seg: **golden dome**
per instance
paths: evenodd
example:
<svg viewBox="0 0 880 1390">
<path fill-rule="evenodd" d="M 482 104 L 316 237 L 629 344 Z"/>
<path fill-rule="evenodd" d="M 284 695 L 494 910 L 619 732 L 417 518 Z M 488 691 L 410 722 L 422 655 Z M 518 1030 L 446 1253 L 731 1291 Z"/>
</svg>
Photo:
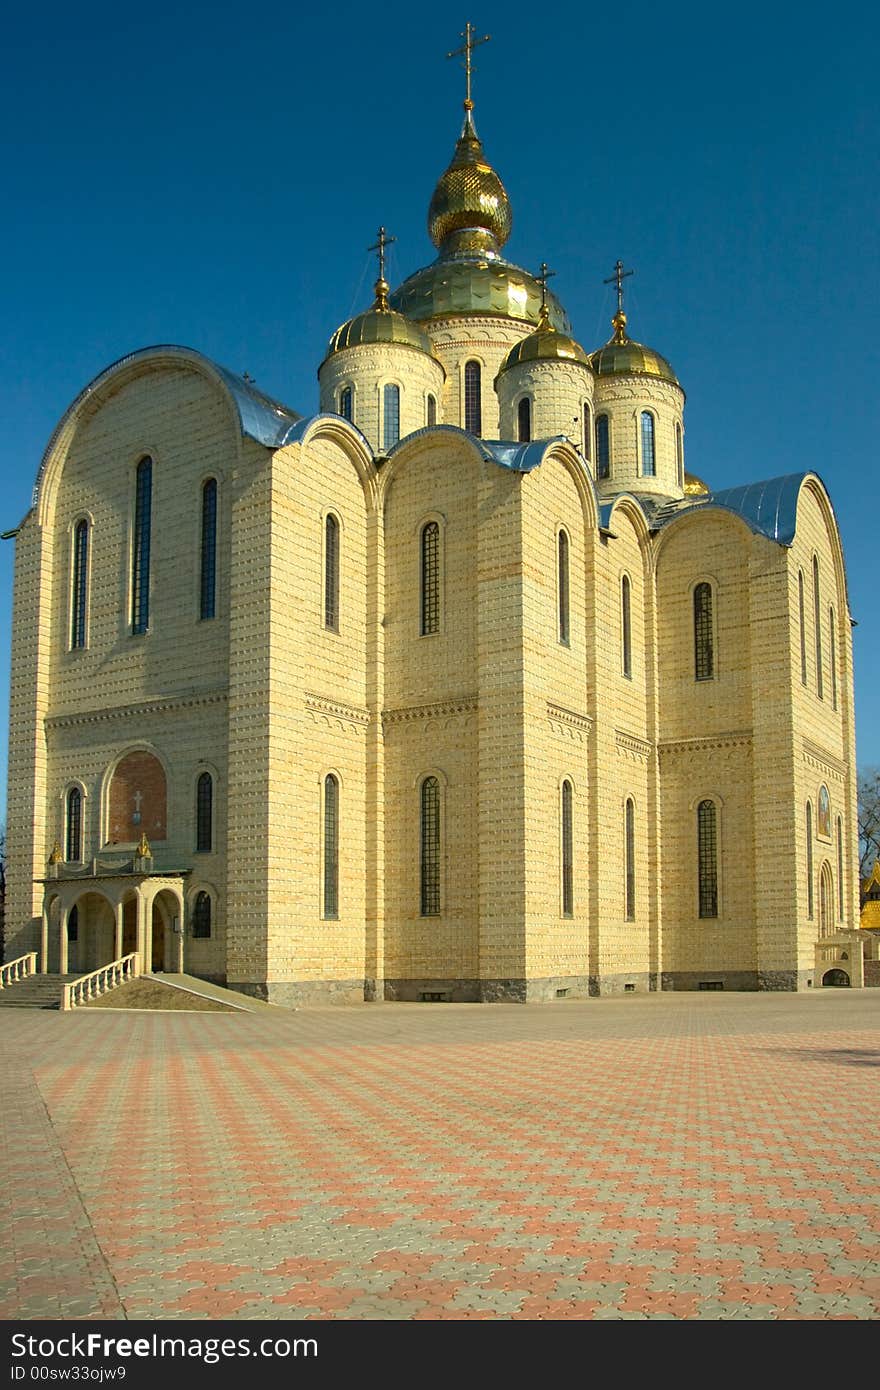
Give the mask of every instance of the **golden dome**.
<svg viewBox="0 0 880 1390">
<path fill-rule="evenodd" d="M 500 258 L 477 254 L 459 253 L 450 258 L 441 255 L 436 261 L 413 274 L 390 296 L 392 306 L 418 322 L 439 318 L 470 315 L 506 317 L 536 326 L 540 316 L 542 289 L 537 279 L 521 268 Z M 564 333 L 570 328 L 565 311 L 555 296 L 547 292 L 547 305 L 551 325 Z"/>
<path fill-rule="evenodd" d="M 668 361 L 651 348 L 633 341 L 626 335 L 626 315 L 620 310 L 612 320 L 616 331 L 609 342 L 592 354 L 589 360 L 598 377 L 634 374 L 655 377 L 680 386 L 677 376 Z"/>
<path fill-rule="evenodd" d="M 694 497 L 699 496 L 705 496 L 709 494 L 710 490 L 706 483 L 696 475 L 686 472 L 684 484 L 684 492 L 686 496 Z"/>
<path fill-rule="evenodd" d="M 537 329 L 514 346 L 507 355 L 498 373 L 499 377 L 509 369 L 519 364 L 536 361 L 574 361 L 589 368 L 589 359 L 585 351 L 573 338 L 551 327 L 546 311 L 541 317 Z"/>
<path fill-rule="evenodd" d="M 436 186 L 428 211 L 428 230 L 434 245 L 443 251 L 451 235 L 459 231 L 482 232 L 484 236 L 472 238 L 473 248 L 497 254 L 509 237 L 512 224 L 512 213 L 509 200 L 500 178 L 486 160 L 468 110 L 452 160 Z"/>
<path fill-rule="evenodd" d="M 332 336 L 328 346 L 327 357 L 346 348 L 379 343 L 407 346 L 433 356 L 432 345 L 426 333 L 409 318 L 389 306 L 388 297 L 389 285 L 381 277 L 376 283 L 376 300 L 371 308 L 340 326 Z"/>
</svg>

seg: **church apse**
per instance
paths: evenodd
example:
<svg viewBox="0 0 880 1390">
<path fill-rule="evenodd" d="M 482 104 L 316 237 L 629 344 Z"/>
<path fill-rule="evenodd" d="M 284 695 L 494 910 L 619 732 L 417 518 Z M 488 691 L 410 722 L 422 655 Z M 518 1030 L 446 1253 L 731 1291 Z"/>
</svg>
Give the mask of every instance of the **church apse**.
<svg viewBox="0 0 880 1390">
<path fill-rule="evenodd" d="M 126 844 L 137 843 L 145 833 L 150 842 L 164 842 L 167 837 L 167 796 L 165 772 L 157 757 L 147 751 L 139 750 L 125 755 L 118 764 L 113 774 L 109 790 L 107 844 Z"/>
</svg>

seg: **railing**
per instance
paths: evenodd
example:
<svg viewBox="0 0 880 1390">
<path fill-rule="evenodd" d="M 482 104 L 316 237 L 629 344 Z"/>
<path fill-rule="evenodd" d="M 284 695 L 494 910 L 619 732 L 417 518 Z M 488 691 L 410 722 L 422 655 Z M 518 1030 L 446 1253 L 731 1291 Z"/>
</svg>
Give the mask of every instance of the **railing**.
<svg viewBox="0 0 880 1390">
<path fill-rule="evenodd" d="M 0 990 L 29 976 L 36 973 L 37 967 L 37 952 L 31 952 L 0 966 Z"/>
<path fill-rule="evenodd" d="M 103 995 L 120 984 L 136 978 L 140 973 L 140 956 L 135 952 L 110 963 L 63 986 L 61 1007 L 62 1011 L 71 1010 Z"/>
</svg>

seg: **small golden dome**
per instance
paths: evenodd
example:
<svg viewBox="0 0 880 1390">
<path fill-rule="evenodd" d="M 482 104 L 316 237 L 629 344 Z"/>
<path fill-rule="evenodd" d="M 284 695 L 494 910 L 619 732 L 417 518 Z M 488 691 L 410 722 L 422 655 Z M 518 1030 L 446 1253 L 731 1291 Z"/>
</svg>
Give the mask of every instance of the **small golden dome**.
<svg viewBox="0 0 880 1390">
<path fill-rule="evenodd" d="M 649 376 L 665 380 L 680 386 L 677 376 L 668 361 L 651 348 L 631 340 L 626 333 L 626 315 L 619 310 L 612 321 L 616 331 L 609 342 L 592 354 L 589 361 L 597 376 L 625 375 L 632 374 Z"/>
<path fill-rule="evenodd" d="M 432 356 L 433 348 L 427 334 L 415 323 L 403 314 L 390 308 L 388 301 L 389 284 L 381 277 L 375 284 L 376 298 L 371 308 L 340 326 L 332 336 L 328 346 L 327 357 L 346 348 L 378 343 L 393 344 L 411 347 Z"/>
<path fill-rule="evenodd" d="M 696 475 L 685 471 L 684 491 L 685 495 L 691 497 L 704 496 L 709 494 L 710 490 L 705 482 Z"/>
<path fill-rule="evenodd" d="M 561 361 L 576 362 L 588 368 L 590 363 L 586 352 L 573 338 L 553 328 L 544 308 L 537 329 L 511 348 L 498 373 L 499 377 L 509 369 L 520 364 L 537 361 Z"/>
<path fill-rule="evenodd" d="M 444 251 L 451 249 L 446 244 L 455 232 L 469 231 L 476 234 L 469 249 L 498 254 L 499 249 L 509 239 L 512 225 L 512 212 L 507 194 L 499 177 L 486 160 L 469 110 L 452 160 L 436 186 L 428 211 L 428 230 L 434 245 Z"/>
</svg>

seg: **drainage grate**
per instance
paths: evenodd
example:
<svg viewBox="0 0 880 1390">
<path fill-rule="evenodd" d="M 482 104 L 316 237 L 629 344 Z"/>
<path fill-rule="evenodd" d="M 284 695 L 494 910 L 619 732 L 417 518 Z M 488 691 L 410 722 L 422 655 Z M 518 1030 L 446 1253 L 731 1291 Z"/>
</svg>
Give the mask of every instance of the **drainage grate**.
<svg viewBox="0 0 880 1390">
<path fill-rule="evenodd" d="M 449 994 L 446 992 L 432 991 L 424 991 L 420 993 L 420 1002 L 449 1002 Z"/>
<path fill-rule="evenodd" d="M 555 990 L 556 998 L 566 998 L 568 995 L 568 988 L 559 988 Z"/>
<path fill-rule="evenodd" d="M 635 992 L 635 985 L 632 983 L 624 983 L 624 992 Z"/>
</svg>

